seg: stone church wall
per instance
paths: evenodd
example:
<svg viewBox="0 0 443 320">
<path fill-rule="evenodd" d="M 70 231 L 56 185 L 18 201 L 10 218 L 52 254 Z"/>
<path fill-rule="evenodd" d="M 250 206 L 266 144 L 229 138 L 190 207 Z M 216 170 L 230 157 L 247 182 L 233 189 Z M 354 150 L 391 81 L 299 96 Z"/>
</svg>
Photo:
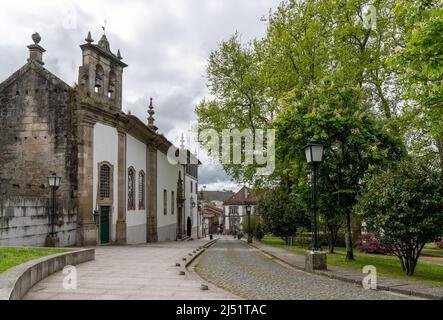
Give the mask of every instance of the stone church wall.
<svg viewBox="0 0 443 320">
<path fill-rule="evenodd" d="M 43 238 L 47 233 L 47 202 L 52 192 L 48 186 L 47 177 L 54 173 L 62 178 L 61 185 L 57 193 L 60 205 L 58 212 L 62 230 L 71 230 L 62 235 L 61 245 L 75 245 L 75 235 L 77 208 L 76 194 L 77 190 L 77 160 L 75 102 L 73 90 L 68 86 L 32 62 L 14 74 L 11 78 L 0 84 L 0 194 L 2 210 L 0 224 L 0 245 L 19 245 L 40 246 L 44 244 Z"/>
<path fill-rule="evenodd" d="M 44 246 L 46 238 L 49 232 L 50 199 L 41 197 L 0 197 L 0 246 Z M 71 212 L 63 212 L 59 217 L 56 226 L 61 246 L 67 246 L 74 245 L 76 241 L 77 225 L 77 216 Z M 64 204 L 59 202 L 58 206 L 58 210 L 63 210 Z"/>
</svg>

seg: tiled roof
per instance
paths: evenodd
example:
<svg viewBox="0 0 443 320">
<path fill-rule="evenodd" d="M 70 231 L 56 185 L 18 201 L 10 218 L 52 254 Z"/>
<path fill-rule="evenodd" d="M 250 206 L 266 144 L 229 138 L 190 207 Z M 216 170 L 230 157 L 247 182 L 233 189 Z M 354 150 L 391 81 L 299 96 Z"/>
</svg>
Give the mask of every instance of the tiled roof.
<svg viewBox="0 0 443 320">
<path fill-rule="evenodd" d="M 206 201 L 207 202 L 215 201 L 219 201 L 223 202 L 227 200 L 233 196 L 235 194 L 232 192 L 212 191 L 203 191 L 203 196 L 202 200 Z"/>
<path fill-rule="evenodd" d="M 253 191 L 249 188 L 245 186 L 237 193 L 227 200 L 225 201 L 225 205 L 245 205 L 249 204 L 250 205 L 254 205 L 258 204 L 258 199 L 254 196 Z"/>
<path fill-rule="evenodd" d="M 203 217 L 207 218 L 211 218 L 223 215 L 224 211 L 222 208 L 219 208 L 213 205 L 207 205 L 203 210 Z"/>
</svg>

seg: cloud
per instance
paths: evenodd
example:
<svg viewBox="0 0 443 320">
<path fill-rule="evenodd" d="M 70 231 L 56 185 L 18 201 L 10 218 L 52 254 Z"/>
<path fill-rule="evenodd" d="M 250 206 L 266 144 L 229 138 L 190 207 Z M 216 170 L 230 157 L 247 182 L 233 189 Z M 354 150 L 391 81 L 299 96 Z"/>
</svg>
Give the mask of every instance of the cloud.
<svg viewBox="0 0 443 320">
<path fill-rule="evenodd" d="M 31 43 L 31 34 L 37 31 L 43 36 L 41 44 L 47 51 L 44 57 L 46 67 L 69 84 L 77 83 L 77 76 L 82 57 L 79 45 L 83 44 L 88 31 L 92 32 L 94 40 L 98 41 L 102 33 L 101 28 L 107 20 L 107 35 L 114 53 L 120 48 L 125 62 L 129 65 L 124 74 L 123 102 L 125 111 L 129 110 L 145 122 L 147 117 L 147 109 L 149 98 L 154 97 L 156 123 L 160 131 L 173 142 L 178 144 L 181 133 L 189 133 L 190 123 L 196 120 L 194 109 L 198 102 L 208 94 L 204 77 L 206 62 L 210 52 L 216 49 L 218 44 L 238 30 L 243 36 L 243 40 L 247 41 L 264 34 L 267 25 L 259 20 L 279 4 L 280 0 L 136 0 L 126 1 L 112 0 L 82 1 L 62 0 L 64 1 L 39 0 L 37 5 L 30 5 L 28 0 L 16 0 L 3 3 L 0 18 L 2 25 L 0 32 L 0 81 L 6 78 L 25 63 L 28 55 L 26 46 Z M 201 170 L 201 180 L 208 184 L 229 184 L 230 180 L 219 167 L 212 164 L 205 164 Z"/>
</svg>

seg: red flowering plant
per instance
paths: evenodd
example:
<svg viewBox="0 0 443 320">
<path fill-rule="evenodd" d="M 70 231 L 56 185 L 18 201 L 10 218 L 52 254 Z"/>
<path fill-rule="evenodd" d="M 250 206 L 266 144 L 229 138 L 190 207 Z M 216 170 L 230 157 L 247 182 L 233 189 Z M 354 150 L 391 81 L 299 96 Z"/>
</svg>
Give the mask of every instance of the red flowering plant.
<svg viewBox="0 0 443 320">
<path fill-rule="evenodd" d="M 383 255 L 388 253 L 392 251 L 392 248 L 389 246 L 384 244 L 379 240 L 375 238 L 373 234 L 368 233 L 361 236 L 359 240 L 355 243 L 356 248 L 362 252 L 369 254 L 378 254 Z"/>
</svg>

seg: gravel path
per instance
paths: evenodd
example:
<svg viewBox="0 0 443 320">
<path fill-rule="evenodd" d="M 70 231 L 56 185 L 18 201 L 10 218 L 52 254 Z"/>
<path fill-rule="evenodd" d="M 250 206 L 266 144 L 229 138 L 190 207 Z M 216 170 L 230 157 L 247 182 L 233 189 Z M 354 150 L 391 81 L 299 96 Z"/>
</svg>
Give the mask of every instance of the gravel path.
<svg viewBox="0 0 443 320">
<path fill-rule="evenodd" d="M 284 266 L 268 258 L 259 251 L 238 240 L 221 239 L 212 248 L 203 254 L 195 270 L 203 279 L 244 298 L 254 300 L 384 300 L 408 299 L 408 297 L 396 295 L 388 292 L 368 291 L 355 285 L 298 270 Z"/>
</svg>

